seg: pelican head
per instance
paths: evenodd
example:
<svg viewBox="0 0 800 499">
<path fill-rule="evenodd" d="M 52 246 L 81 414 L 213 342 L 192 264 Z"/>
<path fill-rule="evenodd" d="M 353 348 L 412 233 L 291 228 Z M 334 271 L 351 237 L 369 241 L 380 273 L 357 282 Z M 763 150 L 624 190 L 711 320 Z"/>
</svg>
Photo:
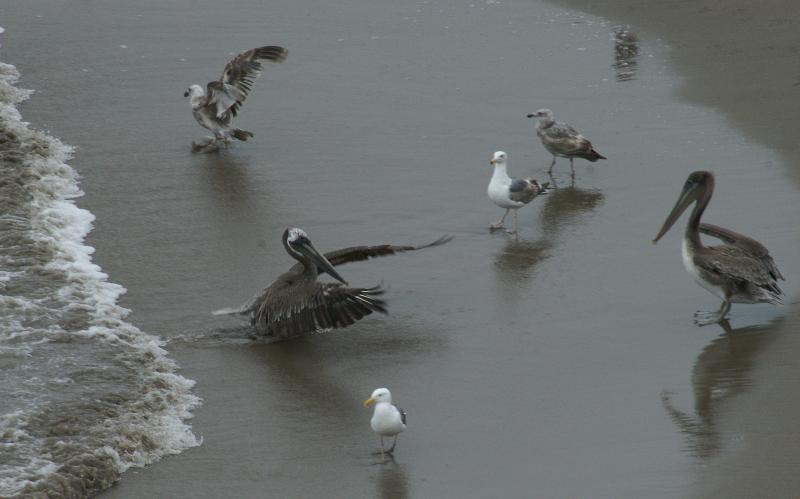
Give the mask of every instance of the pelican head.
<svg viewBox="0 0 800 499">
<path fill-rule="evenodd" d="M 549 109 L 540 109 L 535 112 L 527 115 L 528 118 L 535 118 L 539 120 L 543 123 L 550 123 L 554 122 L 554 117 L 553 112 Z"/>
<path fill-rule="evenodd" d="M 699 199 L 705 194 L 713 190 L 714 184 L 714 177 L 713 173 L 706 171 L 695 171 L 689 175 L 683 187 L 679 197 L 675 205 L 657 235 L 653 240 L 654 244 L 658 242 L 663 235 L 670 229 L 681 215 L 691 204 Z"/>
<path fill-rule="evenodd" d="M 191 96 L 193 98 L 204 94 L 204 90 L 203 89 L 200 85 L 195 84 L 190 86 L 189 86 L 184 93 L 184 97 L 189 97 Z"/>
<path fill-rule="evenodd" d="M 496 151 L 493 156 L 494 157 L 490 160 L 490 164 L 494 166 L 495 165 L 505 165 L 507 160 L 507 156 L 505 152 L 501 151 Z"/>
<path fill-rule="evenodd" d="M 371 396 L 363 402 L 364 407 L 368 407 L 373 404 L 385 402 L 390 403 L 392 402 L 391 395 L 390 391 L 386 388 L 378 388 L 373 391 Z"/>
<path fill-rule="evenodd" d="M 288 228 L 284 233 L 283 238 L 284 244 L 287 250 L 290 254 L 301 262 L 305 259 L 309 260 L 320 269 L 344 284 L 348 284 L 327 259 L 324 255 L 320 254 L 311 242 L 307 235 L 302 229 L 296 228 Z"/>
</svg>

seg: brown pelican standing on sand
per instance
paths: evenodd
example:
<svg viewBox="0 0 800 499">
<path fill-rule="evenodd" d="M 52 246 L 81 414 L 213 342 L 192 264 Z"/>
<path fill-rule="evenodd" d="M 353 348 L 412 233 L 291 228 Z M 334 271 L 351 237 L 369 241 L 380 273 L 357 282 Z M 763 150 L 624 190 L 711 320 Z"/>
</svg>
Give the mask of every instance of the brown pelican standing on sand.
<svg viewBox="0 0 800 499">
<path fill-rule="evenodd" d="M 599 159 L 607 159 L 595 150 L 589 140 L 584 137 L 576 130 L 567 124 L 555 121 L 553 113 L 550 109 L 540 109 L 533 113 L 526 116 L 530 118 L 536 118 L 538 122 L 536 128 L 537 134 L 546 150 L 554 156 L 547 173 L 552 175 L 552 170 L 556 162 L 556 156 L 569 158 L 572 176 L 574 177 L 574 169 L 573 162 L 574 158 L 582 158 L 594 163 Z"/>
<path fill-rule="evenodd" d="M 713 172 L 697 171 L 690 174 L 684 185 L 679 198 L 654 240 L 654 244 L 670 229 L 690 204 L 695 203 L 686 228 L 682 248 L 683 262 L 687 271 L 703 287 L 723 300 L 720 310 L 715 313 L 695 313 L 696 321 L 700 326 L 720 322 L 729 311 L 732 303 L 768 303 L 779 305 L 783 294 L 777 281 L 783 277 L 765 247 L 756 241 L 733 231 L 712 225 L 700 224 L 700 219 L 712 196 L 715 182 Z M 700 231 L 727 243 L 719 246 L 703 246 L 700 237 Z"/>
<path fill-rule="evenodd" d="M 214 133 L 214 137 L 209 137 L 204 143 L 192 143 L 195 151 L 211 145 L 226 144 L 230 142 L 231 137 L 244 142 L 254 134 L 245 130 L 230 127 L 230 123 L 247 97 L 255 81 L 262 72 L 262 61 L 283 62 L 288 55 L 288 49 L 278 46 L 265 46 L 245 51 L 239 54 L 228 63 L 219 79 L 209 82 L 204 90 L 199 84 L 191 85 L 184 93 L 184 97 L 189 97 L 193 115 L 199 124 Z"/>
<path fill-rule="evenodd" d="M 374 312 L 386 313 L 386 303 L 378 297 L 385 292 L 378 286 L 367 288 L 352 288 L 333 267 L 351 262 L 442 245 L 451 240 L 451 236 L 444 236 L 432 243 L 420 246 L 400 246 L 386 245 L 350 247 L 330 252 L 323 255 L 318 252 L 304 231 L 298 228 L 285 229 L 282 239 L 287 253 L 298 262 L 248 303 L 239 308 L 217 310 L 214 315 L 242 315 L 249 316 L 251 324 L 261 335 L 283 339 L 318 330 L 346 327 Z M 342 283 L 317 282 L 317 277 L 324 272 Z"/>
</svg>

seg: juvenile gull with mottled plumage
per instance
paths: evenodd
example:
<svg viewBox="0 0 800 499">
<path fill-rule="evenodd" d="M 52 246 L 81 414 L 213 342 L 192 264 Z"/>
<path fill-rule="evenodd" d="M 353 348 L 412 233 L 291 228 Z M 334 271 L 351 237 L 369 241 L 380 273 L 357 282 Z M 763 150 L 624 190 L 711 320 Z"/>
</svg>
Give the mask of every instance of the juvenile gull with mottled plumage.
<svg viewBox="0 0 800 499">
<path fill-rule="evenodd" d="M 192 144 L 195 150 L 217 143 L 228 143 L 231 138 L 244 141 L 253 136 L 252 132 L 230 127 L 231 121 L 235 117 L 263 68 L 262 61 L 283 62 L 288 55 L 288 49 L 278 46 L 265 46 L 241 52 L 228 63 L 219 79 L 209 82 L 205 89 L 199 85 L 190 85 L 183 95 L 189 97 L 193 115 L 199 124 L 214 133 L 214 137 L 204 143 Z"/>
<path fill-rule="evenodd" d="M 552 111 L 548 109 L 541 109 L 526 116 L 530 118 L 534 118 L 538 120 L 536 128 L 537 134 L 545 148 L 554 156 L 547 174 L 551 174 L 556 161 L 556 157 L 562 157 L 569 158 L 572 175 L 574 176 L 573 159 L 577 157 L 593 162 L 599 159 L 607 159 L 595 150 L 589 140 L 584 137 L 572 127 L 564 123 L 555 121 Z"/>
</svg>

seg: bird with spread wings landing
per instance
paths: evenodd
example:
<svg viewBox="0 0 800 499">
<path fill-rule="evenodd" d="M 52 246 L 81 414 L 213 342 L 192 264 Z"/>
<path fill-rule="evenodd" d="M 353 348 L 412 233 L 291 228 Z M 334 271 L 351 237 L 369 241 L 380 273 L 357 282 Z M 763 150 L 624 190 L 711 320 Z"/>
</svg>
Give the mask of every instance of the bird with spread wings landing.
<svg viewBox="0 0 800 499">
<path fill-rule="evenodd" d="M 205 87 L 195 84 L 186 89 L 184 96 L 189 98 L 193 116 L 200 125 L 212 132 L 214 136 L 201 143 L 193 143 L 193 149 L 197 151 L 206 147 L 228 144 L 232 138 L 243 141 L 253 137 L 253 133 L 242 129 L 231 127 L 231 122 L 237 115 L 263 68 L 262 61 L 281 62 L 288 57 L 288 49 L 278 46 L 265 46 L 241 52 L 228 63 L 219 79 L 209 82 Z"/>
<path fill-rule="evenodd" d="M 379 297 L 385 292 L 378 286 L 367 288 L 351 287 L 334 267 L 348 263 L 438 246 L 449 242 L 453 237 L 444 236 L 431 243 L 419 246 L 399 245 L 354 246 L 322 254 L 318 252 L 304 231 L 298 228 L 289 228 L 283 233 L 282 240 L 287 253 L 298 262 L 250 301 L 241 307 L 215 311 L 214 315 L 238 315 L 248 317 L 251 324 L 259 335 L 281 339 L 285 339 L 320 330 L 348 327 L 373 312 L 386 313 L 386 303 Z M 325 272 L 340 283 L 318 282 L 318 275 Z"/>
</svg>

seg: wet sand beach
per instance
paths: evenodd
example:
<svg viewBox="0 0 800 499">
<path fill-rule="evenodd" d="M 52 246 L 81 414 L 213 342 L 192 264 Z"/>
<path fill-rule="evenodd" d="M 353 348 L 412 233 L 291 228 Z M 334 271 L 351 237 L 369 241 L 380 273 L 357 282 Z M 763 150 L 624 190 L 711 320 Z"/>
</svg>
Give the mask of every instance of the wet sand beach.
<svg viewBox="0 0 800 499">
<path fill-rule="evenodd" d="M 791 1 L 724 7 L 708 1 L 640 5 L 636 2 L 532 1 L 315 2 L 280 0 L 265 8 L 260 2 L 143 2 L 107 6 L 38 1 L 6 7 L 3 61 L 15 64 L 36 96 L 21 107 L 26 119 L 79 148 L 71 165 L 81 173 L 82 205 L 98 218 L 87 242 L 97 249 L 93 260 L 128 291 L 121 301 L 134 325 L 167 341 L 166 348 L 204 401 L 190 422 L 203 444 L 144 468 L 131 469 L 100 497 L 440 497 L 787 497 L 796 489 L 797 360 L 800 180 L 793 129 L 798 77 L 792 65 L 797 24 Z M 248 341 L 239 322 L 210 312 L 244 302 L 292 264 L 279 239 L 287 226 L 303 227 L 322 252 L 355 244 L 418 244 L 450 233 L 456 240 L 443 247 L 344 266 L 340 271 L 353 285 L 386 285 L 391 315 L 370 317 L 347 329 L 273 344 Z M 716 171 L 718 187 L 704 219 L 755 237 L 769 248 L 786 277 L 786 306 L 733 305 L 730 328 L 694 326 L 694 311 L 716 309 L 720 303 L 685 274 L 679 252 L 684 219 L 655 247 L 650 242 L 672 206 L 687 174 L 696 168 Z M 182 92 L 217 76 L 232 53 L 266 43 L 289 47 L 287 62 L 266 68 L 236 124 L 255 133 L 255 139 L 213 155 L 191 154 L 189 145 L 206 133 L 195 124 Z M 545 106 L 586 134 L 608 161 L 575 161 L 576 179 L 570 182 L 568 160 L 560 159 L 553 173 L 557 189 L 520 210 L 519 239 L 487 230 L 502 212 L 485 197 L 493 151 L 507 151 L 511 175 L 545 178 L 550 159 L 525 115 Z M 409 428 L 399 439 L 394 462 L 380 464 L 363 399 L 377 386 L 388 386 L 409 417 Z M 621 25 L 636 35 L 621 49 L 614 38 Z"/>
</svg>

